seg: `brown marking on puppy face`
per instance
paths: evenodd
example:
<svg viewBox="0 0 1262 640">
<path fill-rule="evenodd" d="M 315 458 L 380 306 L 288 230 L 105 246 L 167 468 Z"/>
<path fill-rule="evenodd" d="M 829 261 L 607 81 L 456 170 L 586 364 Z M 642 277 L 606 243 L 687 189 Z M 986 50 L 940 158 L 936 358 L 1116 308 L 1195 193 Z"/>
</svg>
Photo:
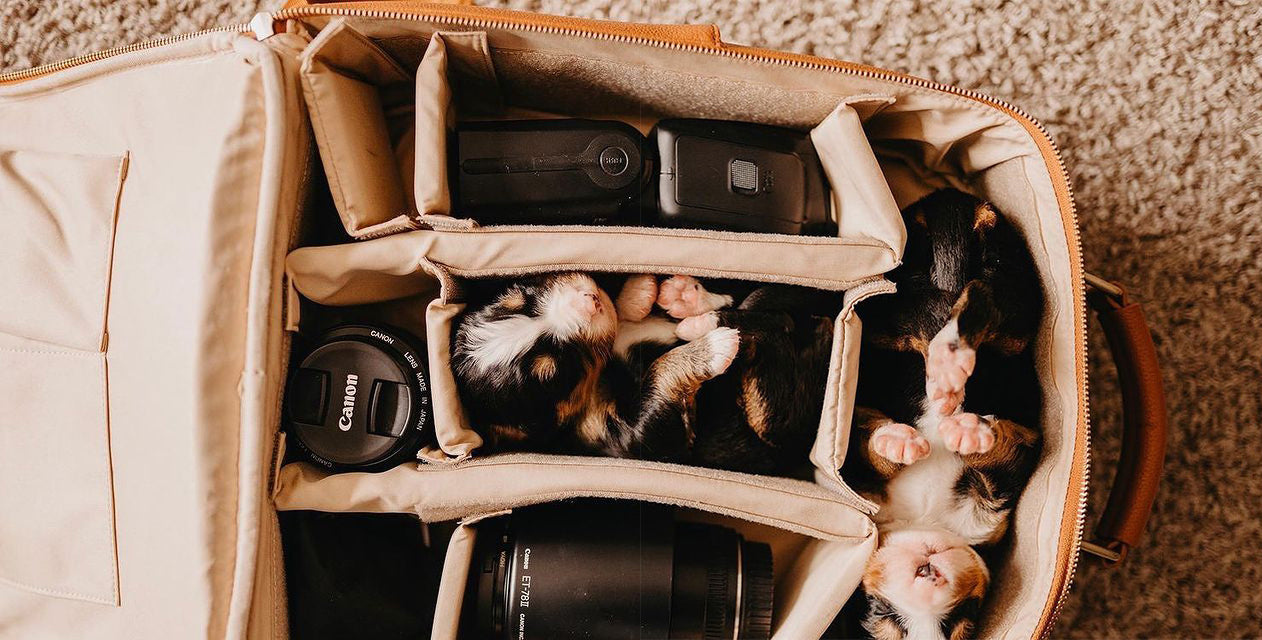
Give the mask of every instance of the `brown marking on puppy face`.
<svg viewBox="0 0 1262 640">
<path fill-rule="evenodd" d="M 997 222 L 997 214 L 990 204 L 983 202 L 976 207 L 974 214 L 974 223 L 973 227 L 975 231 L 983 231 L 993 228 Z"/>
<path fill-rule="evenodd" d="M 766 400 L 759 386 L 758 380 L 750 375 L 745 375 L 742 380 L 742 402 L 746 419 L 749 425 L 760 438 L 765 436 L 768 428 L 768 409 Z"/>
<path fill-rule="evenodd" d="M 920 336 L 904 335 L 893 335 L 873 334 L 867 337 L 870 343 L 878 347 L 903 352 L 918 352 L 922 354 L 927 353 L 929 341 Z"/>
<path fill-rule="evenodd" d="M 879 595 L 885 585 L 885 572 L 886 558 L 878 553 L 870 561 L 864 572 L 861 581 L 863 588 L 869 593 Z"/>
<path fill-rule="evenodd" d="M 971 620 L 965 619 L 959 619 L 951 629 L 948 636 L 949 640 L 967 640 L 973 637 L 973 624 Z"/>
<path fill-rule="evenodd" d="M 882 618 L 874 623 L 869 630 L 875 640 L 903 640 L 905 637 L 903 631 L 893 619 L 889 618 Z"/>
<path fill-rule="evenodd" d="M 536 357 L 531 365 L 532 374 L 537 378 L 541 380 L 547 380 L 553 377 L 557 371 L 557 362 L 552 356 L 545 354 Z"/>
<path fill-rule="evenodd" d="M 972 561 L 965 565 L 952 580 L 953 593 L 952 606 L 957 606 L 966 600 L 973 599 L 980 601 L 984 598 L 989 584 L 989 574 L 981 558 L 970 548 L 966 548 Z"/>
<path fill-rule="evenodd" d="M 519 289 L 515 288 L 506 292 L 497 300 L 497 304 L 509 311 L 520 311 L 525 307 L 526 301 L 524 292 Z"/>
</svg>

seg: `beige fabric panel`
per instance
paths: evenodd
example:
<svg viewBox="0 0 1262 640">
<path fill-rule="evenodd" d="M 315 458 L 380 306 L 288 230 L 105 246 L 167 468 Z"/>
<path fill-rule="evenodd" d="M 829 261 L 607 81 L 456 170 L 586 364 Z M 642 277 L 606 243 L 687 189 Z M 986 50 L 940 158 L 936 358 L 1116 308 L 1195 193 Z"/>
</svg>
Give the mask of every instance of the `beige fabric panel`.
<svg viewBox="0 0 1262 640">
<path fill-rule="evenodd" d="M 1076 372 L 1082 356 L 1075 347 L 1076 318 L 1068 231 L 1045 162 L 1030 133 L 1003 112 L 973 100 L 933 89 L 891 82 L 869 76 L 786 66 L 706 53 L 529 31 L 490 31 L 488 37 L 504 97 L 514 105 L 583 116 L 640 119 L 647 117 L 706 117 L 748 120 L 805 128 L 821 122 L 845 95 L 891 95 L 895 101 L 863 122 L 898 205 L 904 206 L 936 186 L 962 186 L 990 199 L 1017 222 L 1034 249 L 1048 297 L 1048 315 L 1039 344 L 1039 374 L 1049 381 L 1042 428 L 1047 441 L 1044 457 L 1017 510 L 1015 543 L 1006 569 L 997 575 L 1004 593 L 988 614 L 984 637 L 1029 638 L 1052 589 L 1057 548 L 1064 543 L 1066 504 L 1078 500 L 1067 493 L 1083 398 Z M 405 35 L 427 35 L 435 25 L 362 20 L 355 22 L 370 36 L 391 38 L 388 49 L 405 63 L 420 58 L 421 50 L 409 45 Z"/>
<path fill-rule="evenodd" d="M 5 337 L 5 348 L 59 351 L 63 345 L 28 340 L 62 340 L 87 352 L 78 365 L 59 365 L 60 354 L 32 364 L 5 362 L 5 376 L 31 372 L 44 390 L 70 384 L 65 393 L 40 390 L 20 413 L 31 419 L 22 425 L 0 424 L 0 431 L 41 429 L 43 441 L 4 438 L 5 456 L 20 455 L 66 472 L 63 482 L 16 484 L 0 469 L 4 494 L 48 515 L 81 518 L 81 524 L 48 532 L 26 560 L 34 563 L 49 552 L 67 551 L 61 562 L 76 562 L 63 587 L 108 595 L 109 605 L 59 598 L 0 583 L 0 627 L 6 637 L 37 638 L 182 636 L 224 637 L 238 559 L 237 534 L 242 402 L 240 394 L 246 347 L 246 306 L 264 161 L 264 67 L 273 57 L 261 44 L 237 34 L 217 33 L 162 47 L 118 56 L 0 89 L 0 149 L 111 157 L 108 184 L 92 191 L 117 190 L 118 158 L 130 157 L 119 200 L 112 262 L 107 256 L 110 207 L 106 212 L 66 208 L 69 225 L 60 231 L 37 225 L 23 227 L 23 239 L 36 245 L 54 242 L 54 233 L 95 234 L 95 239 L 63 245 L 76 261 L 85 258 L 84 283 L 110 273 L 109 293 L 100 281 L 48 311 L 47 336 L 10 322 L 3 330 L 30 334 Z M 76 181 L 94 181 L 105 169 L 65 167 L 52 185 L 65 198 L 77 197 Z M 18 285 L 17 300 L 48 301 L 53 283 L 37 278 Z M 96 572 L 117 560 L 117 606 Z M 61 335 L 62 320 L 79 317 L 72 335 Z M 16 225 L 17 209 L 5 209 L 5 226 Z M 113 492 L 112 533 L 103 530 Z M 18 540 L 0 539 L 0 549 L 12 549 L 29 531 Z M 7 519 L 0 536 L 24 523 Z M 82 546 L 83 535 L 92 535 L 92 549 Z M 20 318 L 7 306 L 0 317 Z"/>
<path fill-rule="evenodd" d="M 792 640 L 821 637 L 849 596 L 858 586 L 866 563 L 877 544 L 876 536 L 844 540 L 815 538 L 762 527 L 752 527 L 742 521 L 729 518 L 702 517 L 697 519 L 734 528 L 748 540 L 769 543 L 774 548 L 775 600 L 772 639 L 777 640 Z M 465 597 L 469 569 L 477 536 L 476 522 L 466 522 L 456 529 L 448 546 L 436 604 L 431 640 L 454 640 L 459 637 L 460 619 Z M 680 519 L 692 519 L 690 512 L 681 512 Z M 794 554 L 781 553 L 788 548 L 794 549 Z"/>
<path fill-rule="evenodd" d="M 467 277 L 515 275 L 563 270 L 668 273 L 786 283 L 840 291 L 887 271 L 899 262 L 893 250 L 880 242 L 813 237 L 631 227 L 497 226 L 461 231 L 421 230 L 353 244 L 300 248 L 289 255 L 288 270 L 298 291 L 315 302 L 338 306 L 374 302 L 416 293 L 424 287 L 427 275 L 420 271 L 423 260 L 430 260 L 454 275 Z"/>
<path fill-rule="evenodd" d="M 389 133 L 381 94 L 391 87 L 408 86 L 413 82 L 412 75 L 370 41 L 340 19 L 325 27 L 301 54 L 301 78 L 312 125 L 335 206 L 348 233 L 355 237 L 373 237 L 416 227 L 411 220 L 412 205 L 393 153 L 394 143 Z"/>
<path fill-rule="evenodd" d="M 503 454 L 449 465 L 405 464 L 385 472 L 328 474 L 311 465 L 297 462 L 282 468 L 274 501 L 280 510 L 299 510 L 415 513 L 427 521 L 440 521 L 572 497 L 609 497 L 652 500 L 728 515 L 818 537 L 866 537 L 874 527 L 856 503 L 849 503 L 832 491 L 801 480 L 747 474 L 682 465 L 624 459 L 536 454 Z"/>
<path fill-rule="evenodd" d="M 108 436 L 106 366 L 104 354 L 106 310 L 117 207 L 127 168 L 127 155 L 88 155 L 27 150 L 0 150 L 0 208 L 10 232 L 0 235 L 0 299 L 10 302 L 0 310 L 0 388 L 7 390 L 6 410 L 0 414 L 0 535 L 0 582 L 51 596 L 115 605 L 119 604 Z M 42 498 L 56 497 L 52 505 Z"/>
</svg>

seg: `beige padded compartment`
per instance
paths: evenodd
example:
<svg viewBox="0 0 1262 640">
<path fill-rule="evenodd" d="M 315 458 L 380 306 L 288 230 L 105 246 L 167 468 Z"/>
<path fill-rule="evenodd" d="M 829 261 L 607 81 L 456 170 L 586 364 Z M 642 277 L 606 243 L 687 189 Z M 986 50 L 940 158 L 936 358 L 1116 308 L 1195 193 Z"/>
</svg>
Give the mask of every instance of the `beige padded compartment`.
<svg viewBox="0 0 1262 640">
<path fill-rule="evenodd" d="M 853 493 L 838 474 L 846 449 L 854 398 L 860 324 L 853 310 L 856 303 L 869 296 L 892 291 L 892 284 L 869 273 L 860 280 L 854 266 L 832 265 L 837 280 L 784 275 L 799 265 L 823 267 L 822 259 L 845 255 L 834 250 L 815 255 L 809 249 L 821 239 L 755 235 L 736 233 L 696 232 L 683 233 L 636 229 L 622 237 L 585 228 L 550 229 L 553 241 L 539 242 L 539 232 L 490 227 L 461 231 L 417 231 L 359 243 L 297 249 L 288 256 L 287 267 L 291 284 L 297 292 L 320 305 L 360 305 L 394 299 L 429 288 L 436 278 L 448 283 L 426 309 L 426 330 L 437 448 L 424 450 L 420 456 L 433 462 L 460 460 L 473 454 L 483 441 L 470 427 L 460 403 L 449 355 L 453 323 L 462 309 L 458 281 L 449 276 L 503 276 L 574 269 L 609 272 L 683 274 L 785 282 L 829 289 L 847 288 L 842 311 L 835 320 L 829 372 L 818 430 L 810 455 L 819 482 L 852 498 Z M 651 264 L 635 263 L 640 256 L 654 256 Z M 847 272 L 857 277 L 846 281 Z"/>
<path fill-rule="evenodd" d="M 776 551 L 776 638 L 793 639 L 819 636 L 860 581 L 861 572 L 876 543 L 875 528 L 863 510 L 867 505 L 839 500 L 837 495 L 808 482 L 659 463 L 603 458 L 513 454 L 443 466 L 404 465 L 380 474 L 350 473 L 329 475 L 306 463 L 289 464 L 280 471 L 275 502 L 279 510 L 300 510 L 415 513 L 427 522 L 473 517 L 528 505 L 576 497 L 598 497 L 642 500 L 670 504 L 722 517 L 722 524 L 736 527 L 752 539 L 769 542 Z M 466 530 L 452 538 L 432 638 L 455 638 L 464 577 L 473 541 Z"/>
<path fill-rule="evenodd" d="M 0 150 L 0 208 L 9 231 L 0 235 L 0 341 L 0 387 L 7 391 L 0 423 L 0 582 L 47 595 L 112 605 L 119 604 L 108 419 L 105 350 L 106 313 L 118 202 L 127 166 L 126 156 Z"/>
<path fill-rule="evenodd" d="M 324 29 L 301 54 L 301 80 L 310 118 L 334 204 L 348 233 L 353 237 L 373 237 L 416 227 L 411 214 L 416 208 L 400 172 L 411 165 L 413 155 L 411 126 L 412 75 L 357 31 L 339 19 Z"/>
<path fill-rule="evenodd" d="M 1087 456 L 1087 426 L 1080 251 L 1070 198 L 1064 189 L 1060 165 L 1041 133 L 1015 110 L 984 98 L 847 65 L 790 56 L 779 62 L 738 47 L 683 48 L 644 41 L 611 40 L 569 33 L 510 27 L 486 29 L 503 99 L 516 107 L 632 122 L 640 128 L 664 117 L 702 117 L 760 122 L 805 130 L 820 124 L 846 96 L 887 95 L 895 100 L 875 113 L 860 112 L 863 128 L 898 205 L 904 206 L 935 187 L 954 184 L 991 201 L 1012 219 L 1032 247 L 1047 296 L 1044 321 L 1036 346 L 1037 371 L 1045 383 L 1042 430 L 1045 445 L 1038 469 L 1019 502 L 1012 525 L 1012 543 L 995 573 L 994 596 L 984 614 L 980 637 L 1028 638 L 1039 634 L 1067 583 L 1081 530 L 1080 514 Z M 357 19 L 353 23 L 406 66 L 420 63 L 427 35 L 449 25 L 427 20 L 397 21 Z M 326 24 L 327 18 L 312 17 L 312 25 Z"/>
<path fill-rule="evenodd" d="M 702 521 L 734 529 L 747 540 L 765 543 L 772 547 L 775 588 L 773 613 L 772 640 L 791 640 L 820 637 L 858 585 L 862 570 L 875 545 L 875 537 L 860 543 L 801 535 L 732 518 L 716 517 L 700 512 L 678 511 L 678 519 L 688 521 Z M 482 518 L 460 524 L 448 544 L 437 600 L 431 640 L 454 640 L 460 637 L 459 628 L 470 566 L 477 537 L 477 524 Z"/>
</svg>

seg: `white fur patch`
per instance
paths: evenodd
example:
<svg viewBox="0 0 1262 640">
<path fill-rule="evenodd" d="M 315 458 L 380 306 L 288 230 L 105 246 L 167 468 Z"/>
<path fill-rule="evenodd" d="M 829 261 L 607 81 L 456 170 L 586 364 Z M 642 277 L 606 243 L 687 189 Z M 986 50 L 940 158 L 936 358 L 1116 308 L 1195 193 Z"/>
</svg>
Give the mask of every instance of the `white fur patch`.
<svg viewBox="0 0 1262 640">
<path fill-rule="evenodd" d="M 886 486 L 886 500 L 873 520 L 884 526 L 933 526 L 940 527 L 961 536 L 972 546 L 991 539 L 1006 520 L 1006 512 L 997 513 L 981 507 L 973 500 L 960 500 L 954 491 L 955 484 L 965 468 L 959 455 L 948 450 L 938 431 L 939 416 L 934 410 L 924 412 L 917 423 L 918 430 L 930 443 L 929 455 L 902 469 Z"/>
<path fill-rule="evenodd" d="M 538 319 L 523 315 L 515 315 L 492 322 L 472 326 L 467 334 L 469 345 L 468 351 L 470 356 L 465 362 L 467 366 L 472 366 L 480 374 L 485 374 L 492 370 L 510 365 L 517 360 L 537 342 L 547 329 L 547 325 Z"/>
</svg>

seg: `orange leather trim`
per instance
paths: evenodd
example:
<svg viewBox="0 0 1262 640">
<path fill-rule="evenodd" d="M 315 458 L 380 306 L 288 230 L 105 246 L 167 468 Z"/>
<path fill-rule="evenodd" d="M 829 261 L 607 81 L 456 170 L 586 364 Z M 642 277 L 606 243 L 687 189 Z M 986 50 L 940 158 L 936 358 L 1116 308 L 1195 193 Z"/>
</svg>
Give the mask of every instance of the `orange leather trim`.
<svg viewBox="0 0 1262 640">
<path fill-rule="evenodd" d="M 1087 298 L 1097 313 L 1110 347 L 1121 384 L 1123 407 L 1123 436 L 1119 462 L 1107 504 L 1096 529 L 1099 544 L 1121 553 L 1120 562 L 1129 550 L 1140 542 L 1157 492 L 1163 468 L 1167 431 L 1167 413 L 1161 373 L 1154 344 L 1140 304 L 1127 299 L 1124 292 L 1116 298 L 1099 291 L 1092 291 Z"/>
</svg>

